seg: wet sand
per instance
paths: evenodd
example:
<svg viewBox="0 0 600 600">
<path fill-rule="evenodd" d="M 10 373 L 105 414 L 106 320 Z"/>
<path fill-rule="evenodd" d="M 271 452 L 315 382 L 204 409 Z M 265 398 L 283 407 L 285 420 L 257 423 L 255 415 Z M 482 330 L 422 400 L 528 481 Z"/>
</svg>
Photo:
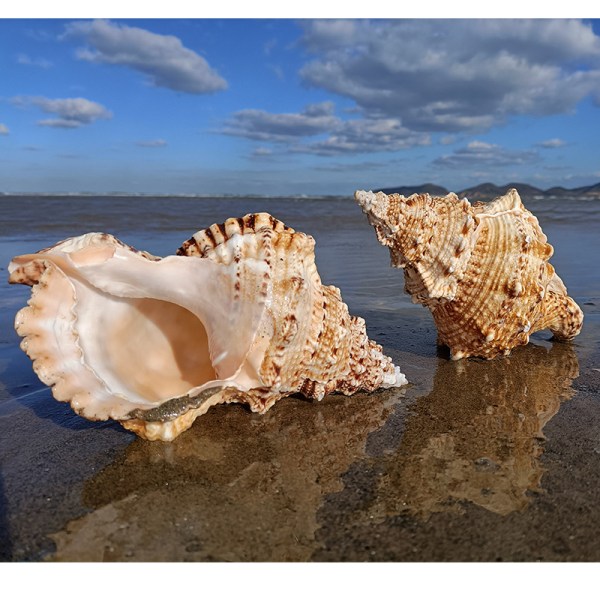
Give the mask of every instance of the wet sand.
<svg viewBox="0 0 600 600">
<path fill-rule="evenodd" d="M 600 345 L 599 211 L 594 203 L 573 200 L 572 206 L 524 201 L 537 216 L 556 252 L 551 262 L 585 313 L 584 332 L 572 343 L 552 343 L 547 333 L 534 334 L 531 343 L 506 357 L 487 362 L 475 359 L 452 362 L 435 346 L 436 332 L 429 312 L 403 294 L 402 272 L 390 269 L 388 255 L 351 199 L 290 200 L 92 199 L 0 199 L 6 219 L 0 227 L 0 370 L 0 560 L 15 561 L 600 561 Z M 140 248 L 161 255 L 171 253 L 197 229 L 226 218 L 265 209 L 298 230 L 313 234 L 317 241 L 317 265 L 324 283 L 337 285 L 352 313 L 366 318 L 370 337 L 380 342 L 411 382 L 406 388 L 348 397 L 332 395 L 317 403 L 298 398 L 283 399 L 265 415 L 252 414 L 242 406 L 216 406 L 172 443 L 143 441 L 114 423 L 91 423 L 75 415 L 68 405 L 57 402 L 35 375 L 12 327 L 13 316 L 30 295 L 26 287 L 6 285 L 6 266 L 13 255 L 42 248 L 68 236 L 95 230 L 107 231 Z"/>
</svg>

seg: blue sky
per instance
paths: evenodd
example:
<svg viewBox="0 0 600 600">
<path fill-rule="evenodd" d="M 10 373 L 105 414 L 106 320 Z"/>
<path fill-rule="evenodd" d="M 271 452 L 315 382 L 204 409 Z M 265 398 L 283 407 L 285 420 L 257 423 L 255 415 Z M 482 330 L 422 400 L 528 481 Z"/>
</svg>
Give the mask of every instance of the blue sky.
<svg viewBox="0 0 600 600">
<path fill-rule="evenodd" d="M 600 181 L 600 22 L 581 20 L 458 20 L 126 19 L 1 19 L 0 28 L 0 192 L 126 192 L 165 193 L 351 194 L 355 188 L 375 188 L 431 182 L 456 190 L 481 182 L 527 181 L 539 187 L 588 185 Z"/>
</svg>

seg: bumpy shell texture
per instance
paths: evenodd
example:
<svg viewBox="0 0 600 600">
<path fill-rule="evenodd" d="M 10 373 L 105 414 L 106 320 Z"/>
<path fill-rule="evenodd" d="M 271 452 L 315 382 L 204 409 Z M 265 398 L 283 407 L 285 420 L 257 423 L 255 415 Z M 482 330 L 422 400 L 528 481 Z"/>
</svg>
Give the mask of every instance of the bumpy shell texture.
<svg viewBox="0 0 600 600">
<path fill-rule="evenodd" d="M 474 356 L 492 358 L 500 354 L 508 354 L 512 348 L 528 343 L 530 333 L 549 328 L 557 339 L 571 339 L 581 331 L 583 314 L 548 261 L 554 253 L 535 216 L 524 207 L 516 190 L 512 189 L 490 203 L 475 202 L 472 206 L 467 199 L 461 200 L 453 193 L 443 197 L 431 197 L 427 194 L 415 194 L 407 198 L 402 195 L 356 191 L 355 198 L 375 229 L 379 242 L 389 249 L 393 266 L 404 269 L 405 288 L 415 302 L 423 304 L 431 310 L 438 332 L 438 343 L 449 347 L 453 359 Z"/>
<path fill-rule="evenodd" d="M 9 282 L 32 285 L 32 299 L 16 316 L 15 327 L 41 381 L 51 386 L 55 399 L 69 402 L 77 413 L 91 420 L 115 419 L 145 439 L 170 441 L 191 426 L 196 418 L 218 403 L 244 402 L 255 412 L 266 412 L 278 399 L 298 392 L 315 400 L 332 392 L 351 393 L 404 385 L 407 381 L 381 347 L 367 338 L 364 320 L 350 316 L 337 288 L 322 285 L 314 261 L 314 239 L 295 231 L 264 212 L 234 219 L 199 232 L 179 249 L 177 255 L 160 258 L 136 250 L 108 234 L 92 233 L 69 239 L 36 253 L 15 257 L 9 266 Z"/>
</svg>

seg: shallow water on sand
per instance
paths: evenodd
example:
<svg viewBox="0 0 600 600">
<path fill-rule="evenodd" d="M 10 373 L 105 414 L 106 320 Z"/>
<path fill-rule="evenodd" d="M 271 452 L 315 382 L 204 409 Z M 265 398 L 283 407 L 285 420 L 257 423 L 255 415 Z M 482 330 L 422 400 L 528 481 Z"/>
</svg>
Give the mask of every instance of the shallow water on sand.
<svg viewBox="0 0 600 600">
<path fill-rule="evenodd" d="M 551 262 L 586 315 L 583 332 L 572 344 L 551 343 L 546 333 L 535 334 L 530 344 L 499 360 L 451 362 L 435 348 L 435 327 L 428 311 L 403 294 L 402 271 L 390 269 L 388 251 L 379 245 L 371 227 L 351 198 L 187 198 L 1 197 L 0 202 L 0 420 L 0 560 L 296 560 L 600 560 L 600 507 L 596 499 L 600 481 L 600 308 L 600 204 L 588 201 L 523 200 L 537 217 L 555 251 Z M 351 397 L 331 396 L 316 404 L 293 398 L 279 402 L 264 416 L 252 414 L 240 406 L 214 407 L 171 444 L 139 440 L 115 423 L 89 423 L 58 402 L 36 377 L 13 329 L 14 313 L 28 301 L 29 288 L 6 284 L 9 258 L 90 231 L 105 231 L 134 246 L 157 255 L 171 254 L 197 230 L 232 217 L 265 210 L 295 229 L 315 236 L 317 264 L 323 283 L 339 286 L 351 313 L 365 318 L 370 336 L 381 344 L 411 382 L 407 388 Z"/>
</svg>

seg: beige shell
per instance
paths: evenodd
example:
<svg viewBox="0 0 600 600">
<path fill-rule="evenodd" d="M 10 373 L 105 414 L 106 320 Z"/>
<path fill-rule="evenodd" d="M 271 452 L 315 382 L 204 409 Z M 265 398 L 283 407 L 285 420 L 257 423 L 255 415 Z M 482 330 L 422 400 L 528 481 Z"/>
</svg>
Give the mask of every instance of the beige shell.
<svg viewBox="0 0 600 600">
<path fill-rule="evenodd" d="M 298 392 L 315 400 L 335 391 L 346 394 L 404 385 L 406 379 L 376 344 L 367 338 L 364 319 L 350 316 L 337 288 L 322 285 L 314 262 L 314 238 L 295 231 L 264 212 L 233 219 L 199 232 L 173 256 L 160 258 L 135 250 L 108 234 L 91 233 L 64 241 L 37 253 L 15 257 L 9 266 L 10 282 L 33 285 L 29 306 L 18 312 L 14 325 L 41 381 L 51 386 L 55 399 L 68 402 L 79 415 L 92 420 L 115 419 L 145 439 L 170 441 L 190 427 L 196 418 L 217 403 L 244 402 L 255 412 L 266 412 L 278 399 Z"/>
<path fill-rule="evenodd" d="M 582 328 L 583 314 L 548 261 L 553 251 L 535 216 L 524 207 L 516 190 L 512 189 L 490 203 L 475 202 L 472 206 L 467 199 L 460 200 L 453 192 L 444 197 L 431 197 L 427 194 L 415 194 L 407 198 L 401 195 L 357 191 L 354 196 L 374 228 L 380 242 L 389 249 L 393 266 L 404 268 L 405 288 L 415 302 L 423 304 L 431 310 L 438 332 L 438 343 L 449 347 L 453 359 L 474 356 L 492 358 L 500 354 L 508 354 L 512 348 L 528 343 L 530 333 L 549 328 L 557 339 L 572 339 Z"/>
</svg>

